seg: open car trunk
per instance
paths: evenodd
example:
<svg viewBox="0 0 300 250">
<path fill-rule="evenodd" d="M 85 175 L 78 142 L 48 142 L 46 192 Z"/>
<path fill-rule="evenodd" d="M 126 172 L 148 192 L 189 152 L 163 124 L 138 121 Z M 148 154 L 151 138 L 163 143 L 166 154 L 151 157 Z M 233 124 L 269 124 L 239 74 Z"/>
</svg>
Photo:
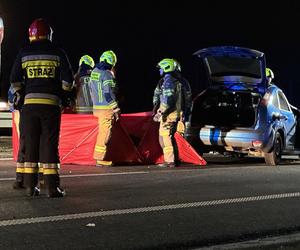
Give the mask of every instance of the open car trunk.
<svg viewBox="0 0 300 250">
<path fill-rule="evenodd" d="M 259 104 L 261 97 L 259 93 L 255 93 L 247 91 L 234 91 L 219 89 L 211 89 L 209 88 L 200 94 L 194 99 L 193 106 L 193 110 L 191 123 L 192 127 L 195 127 L 209 125 L 220 127 L 250 127 L 254 125 L 256 120 L 257 112 L 257 108 Z"/>
</svg>

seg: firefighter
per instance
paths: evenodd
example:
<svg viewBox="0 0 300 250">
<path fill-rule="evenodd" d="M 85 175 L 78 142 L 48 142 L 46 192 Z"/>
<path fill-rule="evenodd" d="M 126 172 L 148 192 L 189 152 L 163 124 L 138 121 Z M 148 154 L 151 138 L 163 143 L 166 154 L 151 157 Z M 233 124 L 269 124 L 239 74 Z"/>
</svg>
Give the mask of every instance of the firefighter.
<svg viewBox="0 0 300 250">
<path fill-rule="evenodd" d="M 24 140 L 24 184 L 28 196 L 34 196 L 39 195 L 38 180 L 38 163 L 43 168 L 45 189 L 48 197 L 64 197 L 65 191 L 60 188 L 59 173 L 59 164 L 58 145 L 60 128 L 61 112 L 60 108 L 62 95 L 62 91 L 71 91 L 73 87 L 73 73 L 67 56 L 64 51 L 52 43 L 52 29 L 44 19 L 39 18 L 33 21 L 29 28 L 29 36 L 30 44 L 21 49 L 13 65 L 10 77 L 11 86 L 16 93 L 24 92 L 24 106 L 23 104 L 20 120 L 20 135 Z"/>
<path fill-rule="evenodd" d="M 268 86 L 272 85 L 273 79 L 274 79 L 274 75 L 273 71 L 269 68 L 266 68 L 266 72 L 267 82 Z"/>
<path fill-rule="evenodd" d="M 188 80 L 184 77 L 183 76 L 181 72 L 181 67 L 180 63 L 176 60 L 174 58 L 175 64 L 176 64 L 174 74 L 173 72 L 174 77 L 178 79 L 181 84 L 182 96 L 182 108 L 181 106 L 182 111 L 177 126 L 177 132 L 179 132 L 183 137 L 185 129 L 187 123 L 190 122 L 191 111 L 192 103 L 192 94 L 190 84 Z M 154 91 L 153 100 L 153 114 L 156 114 L 156 112 L 159 107 L 162 90 L 161 87 L 163 80 L 163 78 L 161 78 Z"/>
<path fill-rule="evenodd" d="M 176 62 L 174 59 L 166 58 L 159 62 L 157 66 L 160 70 L 160 75 L 162 76 L 161 83 L 161 93 L 159 106 L 153 119 L 155 122 L 160 122 L 159 133 L 159 141 L 163 151 L 164 158 L 164 162 L 163 166 L 170 167 L 175 167 L 178 163 L 178 151 L 174 136 L 180 116 L 182 109 L 182 85 L 179 81 L 176 76 Z"/>
<path fill-rule="evenodd" d="M 93 103 L 93 115 L 98 118 L 99 130 L 93 156 L 96 161 L 96 166 L 101 167 L 108 166 L 112 166 L 113 162 L 105 159 L 107 152 L 107 146 L 110 140 L 112 133 L 112 129 L 115 124 L 118 120 L 121 112 L 119 106 L 117 98 L 117 84 L 114 75 L 114 68 L 117 62 L 117 58 L 115 54 L 112 50 L 108 50 L 103 53 L 100 57 L 100 61 L 95 67 L 92 72 L 90 78 L 89 86 Z"/>
<path fill-rule="evenodd" d="M 92 106 L 93 106 L 89 89 L 88 84 L 90 77 L 90 75 L 95 65 L 94 62 L 93 58 L 88 55 L 85 55 L 80 58 L 78 71 L 75 75 L 75 84 L 77 93 L 76 102 L 76 113 L 82 113 L 91 114 L 92 112 Z"/>
</svg>

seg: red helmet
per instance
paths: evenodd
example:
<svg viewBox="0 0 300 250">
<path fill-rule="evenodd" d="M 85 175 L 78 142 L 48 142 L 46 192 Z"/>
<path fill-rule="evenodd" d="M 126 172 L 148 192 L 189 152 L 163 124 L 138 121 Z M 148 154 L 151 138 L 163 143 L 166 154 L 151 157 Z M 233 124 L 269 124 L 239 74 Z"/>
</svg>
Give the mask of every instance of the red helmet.
<svg viewBox="0 0 300 250">
<path fill-rule="evenodd" d="M 52 35 L 53 31 L 49 24 L 43 19 L 41 18 L 34 20 L 32 24 L 30 25 L 29 30 L 29 38 L 30 42 L 34 41 L 47 39 L 51 41 L 52 41 Z"/>
</svg>

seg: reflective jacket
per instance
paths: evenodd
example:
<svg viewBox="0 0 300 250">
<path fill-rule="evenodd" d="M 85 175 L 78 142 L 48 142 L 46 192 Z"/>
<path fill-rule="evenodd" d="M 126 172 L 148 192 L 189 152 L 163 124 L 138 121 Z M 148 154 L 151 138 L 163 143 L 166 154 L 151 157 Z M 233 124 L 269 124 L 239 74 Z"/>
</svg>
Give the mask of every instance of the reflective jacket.
<svg viewBox="0 0 300 250">
<path fill-rule="evenodd" d="M 25 98 L 24 105 L 29 104 L 39 104 L 60 105 L 63 94 L 63 90 L 71 91 L 73 86 L 73 74 L 71 66 L 65 52 L 48 40 L 44 40 L 40 41 L 36 41 L 21 49 L 13 65 L 10 77 L 11 86 L 14 92 L 20 92 L 21 88 L 25 88 L 24 94 Z"/>
<path fill-rule="evenodd" d="M 173 75 L 180 83 L 181 85 L 181 95 L 182 93 L 181 100 L 181 111 L 183 112 L 184 120 L 188 121 L 190 117 L 192 104 L 192 94 L 190 85 L 187 79 L 182 76 L 179 72 L 174 72 Z M 160 79 L 154 91 L 153 99 L 153 103 L 154 111 L 158 109 L 160 104 L 160 101 L 162 93 L 162 84 L 165 78 L 161 78 L 163 79 Z"/>
<path fill-rule="evenodd" d="M 91 73 L 89 85 L 91 95 L 93 103 L 93 109 L 113 109 L 118 108 L 118 103 L 116 97 L 117 86 L 115 78 L 112 72 L 108 69 L 107 65 L 103 62 L 100 63 L 96 65 L 96 66 Z"/>
<path fill-rule="evenodd" d="M 162 90 L 160 101 L 160 105 L 159 109 L 162 111 L 163 115 L 167 115 L 174 112 L 177 112 L 177 116 L 179 119 L 180 115 L 182 102 L 182 94 L 181 85 L 177 78 L 175 78 L 172 74 L 168 73 L 163 77 L 161 88 Z"/>
<path fill-rule="evenodd" d="M 93 104 L 88 84 L 90 80 L 90 75 L 92 71 L 92 67 L 84 63 L 82 64 L 81 64 L 75 76 L 75 83 L 77 91 L 76 100 L 76 112 L 79 113 L 91 113 Z"/>
</svg>

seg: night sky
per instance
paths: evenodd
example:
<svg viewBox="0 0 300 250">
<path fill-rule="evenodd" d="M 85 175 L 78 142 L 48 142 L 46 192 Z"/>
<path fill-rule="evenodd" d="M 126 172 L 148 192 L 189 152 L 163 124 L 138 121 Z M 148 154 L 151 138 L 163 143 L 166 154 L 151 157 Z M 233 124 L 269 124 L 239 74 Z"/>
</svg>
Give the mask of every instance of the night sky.
<svg viewBox="0 0 300 250">
<path fill-rule="evenodd" d="M 300 82 L 298 74 L 300 70 L 300 41 L 299 37 L 300 23 L 300 1 L 287 0 L 276 3 L 272 1 L 238 1 L 194 0 L 190 1 L 176 0 L 182 3 L 174 3 L 174 1 L 119 1 L 105 0 L 91 1 L 87 0 L 82 2 L 55 0 L 49 1 L 41 0 L 37 1 L 29 0 L 0 0 L 0 14 L 4 20 L 5 30 L 5 35 L 2 47 L 1 97 L 6 97 L 8 85 L 8 79 L 12 64 L 18 51 L 28 40 L 27 32 L 31 23 L 35 18 L 42 17 L 46 18 L 54 30 L 53 41 L 58 44 L 66 51 L 75 73 L 80 57 L 85 54 L 89 54 L 98 62 L 100 56 L 103 51 L 111 49 L 117 54 L 117 77 L 124 99 L 121 105 L 123 112 L 135 112 L 151 110 L 152 106 L 152 94 L 159 77 L 157 62 L 166 57 L 175 58 L 181 62 L 183 73 L 192 85 L 194 95 L 204 88 L 205 84 L 202 78 L 199 60 L 191 54 L 200 49 L 211 46 L 226 45 L 242 46 L 262 51 L 266 54 L 267 65 L 274 70 L 277 85 L 283 89 L 291 103 L 300 107 L 300 99 L 298 95 L 300 88 Z"/>
</svg>

